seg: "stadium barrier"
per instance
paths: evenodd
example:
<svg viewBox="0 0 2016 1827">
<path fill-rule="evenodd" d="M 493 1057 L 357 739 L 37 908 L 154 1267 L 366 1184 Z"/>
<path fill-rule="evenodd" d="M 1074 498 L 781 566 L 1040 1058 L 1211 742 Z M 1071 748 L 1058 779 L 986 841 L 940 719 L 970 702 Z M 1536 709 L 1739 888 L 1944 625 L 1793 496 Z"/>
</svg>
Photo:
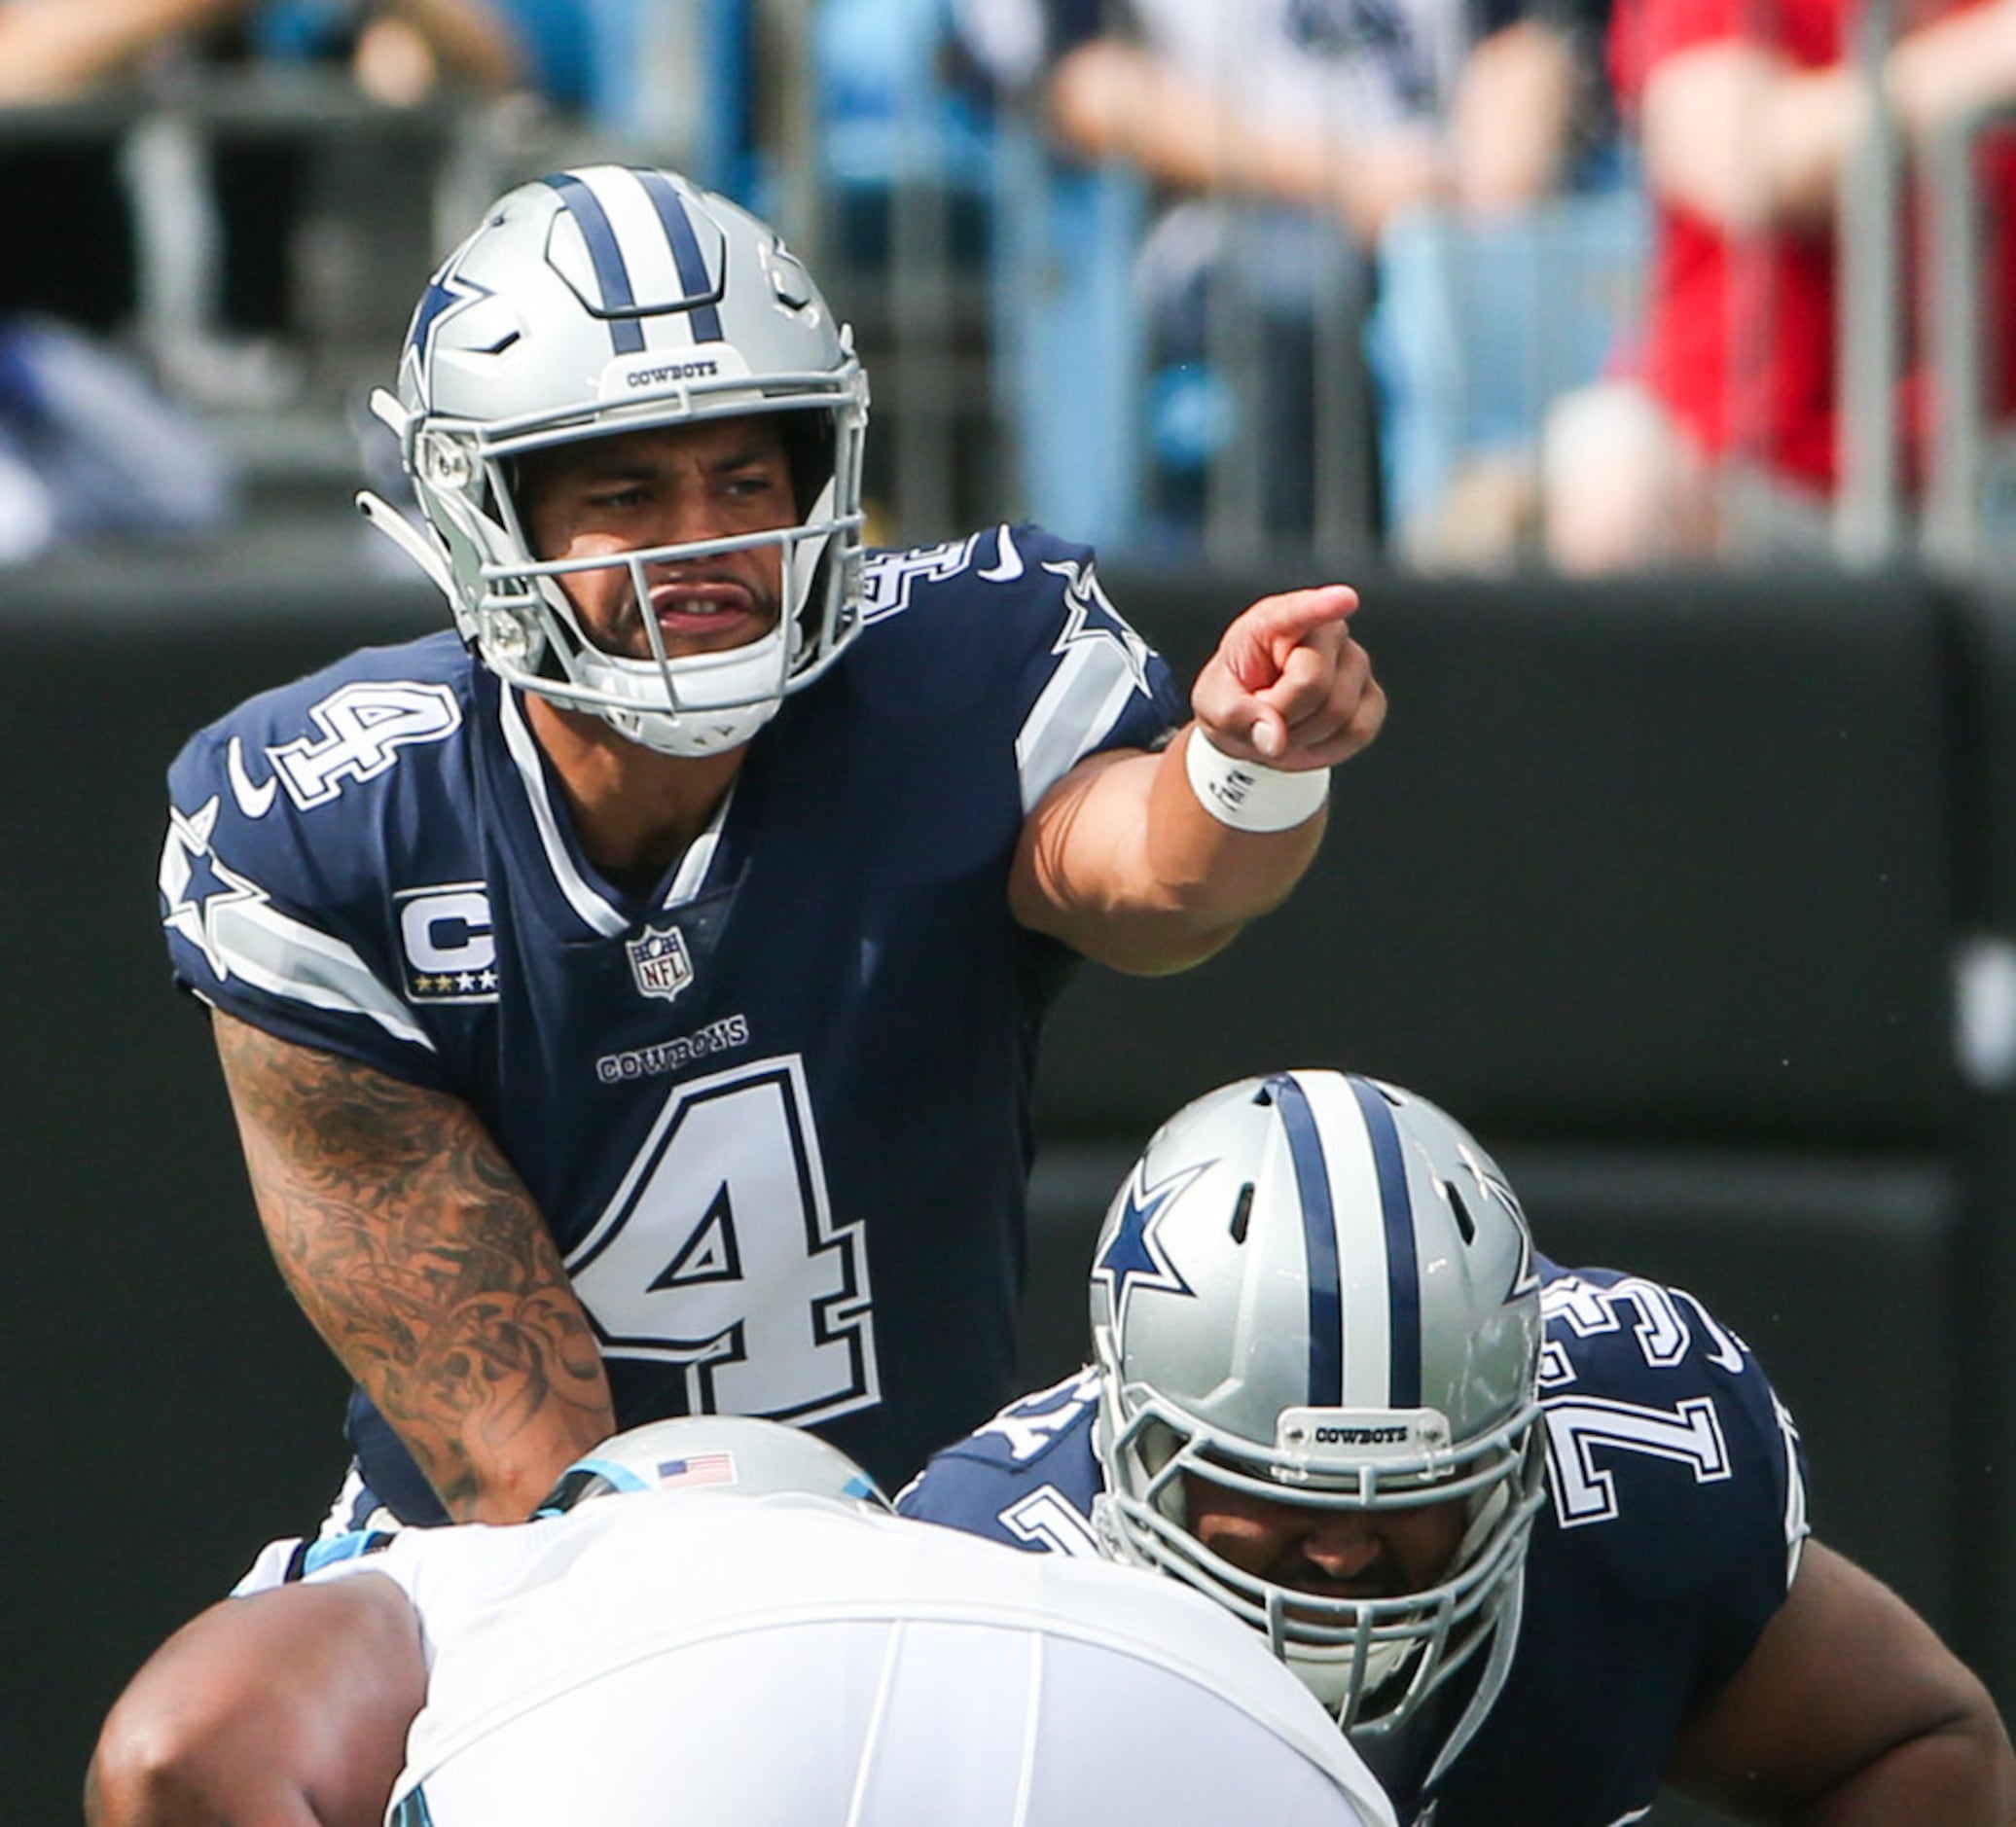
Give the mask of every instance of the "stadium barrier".
<svg viewBox="0 0 2016 1827">
<path fill-rule="evenodd" d="M 1602 589 L 1368 580 L 1362 628 L 1393 699 L 1383 741 L 1339 775 L 1327 847 L 1302 890 L 1223 956 L 1184 979 L 1135 983 L 1083 970 L 1046 1035 L 1026 1344 L 1032 1378 L 1070 1368 L 1082 1350 L 1085 1252 L 1108 1196 L 1155 1123 L 1214 1083 L 1282 1063 L 1342 1065 L 1401 1081 L 1447 1103 L 1501 1157 L 1558 1260 L 1613 1262 L 1691 1287 L 1763 1354 L 1805 1429 L 1818 1527 L 1911 1596 L 2015 1700 L 2008 1556 L 1978 1551 L 2012 1509 L 2016 1382 L 1996 1341 L 2016 1300 L 2016 1132 L 2007 1094 L 2010 1021 L 1997 1022 L 1998 927 L 2016 927 L 2016 621 L 2002 604 L 1913 577 L 1785 576 L 1674 579 Z M 253 539 L 227 563 L 96 555 L 9 577 L 0 640 L 11 689 L 9 1147 L 16 1284 L 6 1341 L 17 1484 L 6 1601 L 19 1654 L 5 1673 L 23 1819 L 66 1813 L 100 1712 L 151 1644 L 233 1580 L 260 1543 L 317 1515 L 337 1477 L 341 1378 L 285 1296 L 262 1244 L 199 1015 L 170 994 L 149 897 L 162 826 L 161 773 L 185 734 L 241 698 L 363 643 L 438 626 L 429 591 L 364 565 L 349 528 Z M 1110 592 L 1187 674 L 1230 613 L 1278 580 L 1112 571 Z"/>
</svg>

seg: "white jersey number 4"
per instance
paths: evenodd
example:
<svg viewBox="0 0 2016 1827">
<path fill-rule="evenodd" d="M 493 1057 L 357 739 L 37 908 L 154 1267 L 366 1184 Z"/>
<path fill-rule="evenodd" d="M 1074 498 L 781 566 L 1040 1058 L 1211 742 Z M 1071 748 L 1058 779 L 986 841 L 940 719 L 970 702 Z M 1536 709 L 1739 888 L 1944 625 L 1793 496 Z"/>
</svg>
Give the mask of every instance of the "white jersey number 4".
<svg viewBox="0 0 2016 1827">
<path fill-rule="evenodd" d="M 566 1261 L 574 1287 L 597 1330 L 605 1356 L 657 1359 L 684 1365 L 689 1412 L 740 1414 L 808 1422 L 854 1412 L 880 1399 L 868 1271 L 860 1226 L 834 1224 L 801 1062 L 790 1055 L 676 1087 L 607 1211 Z"/>
</svg>

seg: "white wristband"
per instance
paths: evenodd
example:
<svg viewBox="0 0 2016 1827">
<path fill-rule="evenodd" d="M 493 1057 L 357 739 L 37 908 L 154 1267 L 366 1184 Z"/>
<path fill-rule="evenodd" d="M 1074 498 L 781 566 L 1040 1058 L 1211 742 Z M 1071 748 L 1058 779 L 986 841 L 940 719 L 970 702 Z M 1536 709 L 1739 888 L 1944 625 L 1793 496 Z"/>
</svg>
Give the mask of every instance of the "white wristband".
<svg viewBox="0 0 2016 1827">
<path fill-rule="evenodd" d="M 1289 771 L 1229 757 L 1208 740 L 1200 727 L 1192 726 L 1187 741 L 1185 765 L 1190 787 L 1205 809 L 1224 824 L 1238 830 L 1265 833 L 1282 831 L 1304 824 L 1326 803 L 1331 773 L 1327 769 Z"/>
</svg>

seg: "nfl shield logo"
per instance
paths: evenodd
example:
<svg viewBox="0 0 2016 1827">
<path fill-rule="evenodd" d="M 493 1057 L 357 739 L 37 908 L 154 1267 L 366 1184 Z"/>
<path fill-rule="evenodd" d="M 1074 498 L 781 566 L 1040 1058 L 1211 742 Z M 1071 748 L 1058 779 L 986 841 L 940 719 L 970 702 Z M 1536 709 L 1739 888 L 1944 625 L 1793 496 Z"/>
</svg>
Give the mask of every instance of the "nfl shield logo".
<svg viewBox="0 0 2016 1827">
<path fill-rule="evenodd" d="M 638 989 L 644 995 L 672 1000 L 694 980 L 694 969 L 680 929 L 675 926 L 663 930 L 648 927 L 641 937 L 629 942 L 626 948 Z"/>
</svg>

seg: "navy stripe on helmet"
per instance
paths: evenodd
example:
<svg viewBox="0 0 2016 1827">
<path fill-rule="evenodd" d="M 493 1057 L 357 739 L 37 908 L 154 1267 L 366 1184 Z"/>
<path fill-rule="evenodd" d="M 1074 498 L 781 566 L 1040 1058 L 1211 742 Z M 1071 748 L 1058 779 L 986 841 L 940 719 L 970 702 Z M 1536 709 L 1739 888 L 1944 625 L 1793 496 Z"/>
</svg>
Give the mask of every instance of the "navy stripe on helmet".
<svg viewBox="0 0 2016 1827">
<path fill-rule="evenodd" d="M 1388 1401 L 1394 1408 L 1417 1408 L 1422 1402 L 1422 1325 L 1418 1256 L 1404 1155 L 1393 1112 L 1384 1095 L 1368 1082 L 1352 1076 L 1349 1081 L 1363 1118 L 1372 1148 L 1386 1243 L 1390 1361 Z"/>
<path fill-rule="evenodd" d="M 709 297 L 712 287 L 701 246 L 686 206 L 675 188 L 661 171 L 640 170 L 635 174 L 657 211 L 670 243 L 680 280 L 689 300 Z M 691 330 L 696 342 L 723 340 L 723 333 L 718 305 L 709 303 L 694 306 L 690 313 Z"/>
<path fill-rule="evenodd" d="M 569 172 L 549 177 L 544 181 L 557 192 L 580 229 L 592 262 L 600 295 L 602 312 L 609 316 L 613 350 L 618 355 L 641 352 L 646 346 L 643 327 L 633 317 L 620 314 L 633 310 L 635 302 L 628 270 L 616 234 L 600 200 L 587 184 Z"/>
<path fill-rule="evenodd" d="M 1280 1117 L 1293 1166 L 1305 1235 L 1309 1321 L 1309 1406 L 1337 1408 L 1343 1401 L 1343 1305 L 1335 1220 L 1320 1135 L 1305 1091 L 1290 1074 L 1271 1075 L 1265 1083 Z"/>
</svg>

